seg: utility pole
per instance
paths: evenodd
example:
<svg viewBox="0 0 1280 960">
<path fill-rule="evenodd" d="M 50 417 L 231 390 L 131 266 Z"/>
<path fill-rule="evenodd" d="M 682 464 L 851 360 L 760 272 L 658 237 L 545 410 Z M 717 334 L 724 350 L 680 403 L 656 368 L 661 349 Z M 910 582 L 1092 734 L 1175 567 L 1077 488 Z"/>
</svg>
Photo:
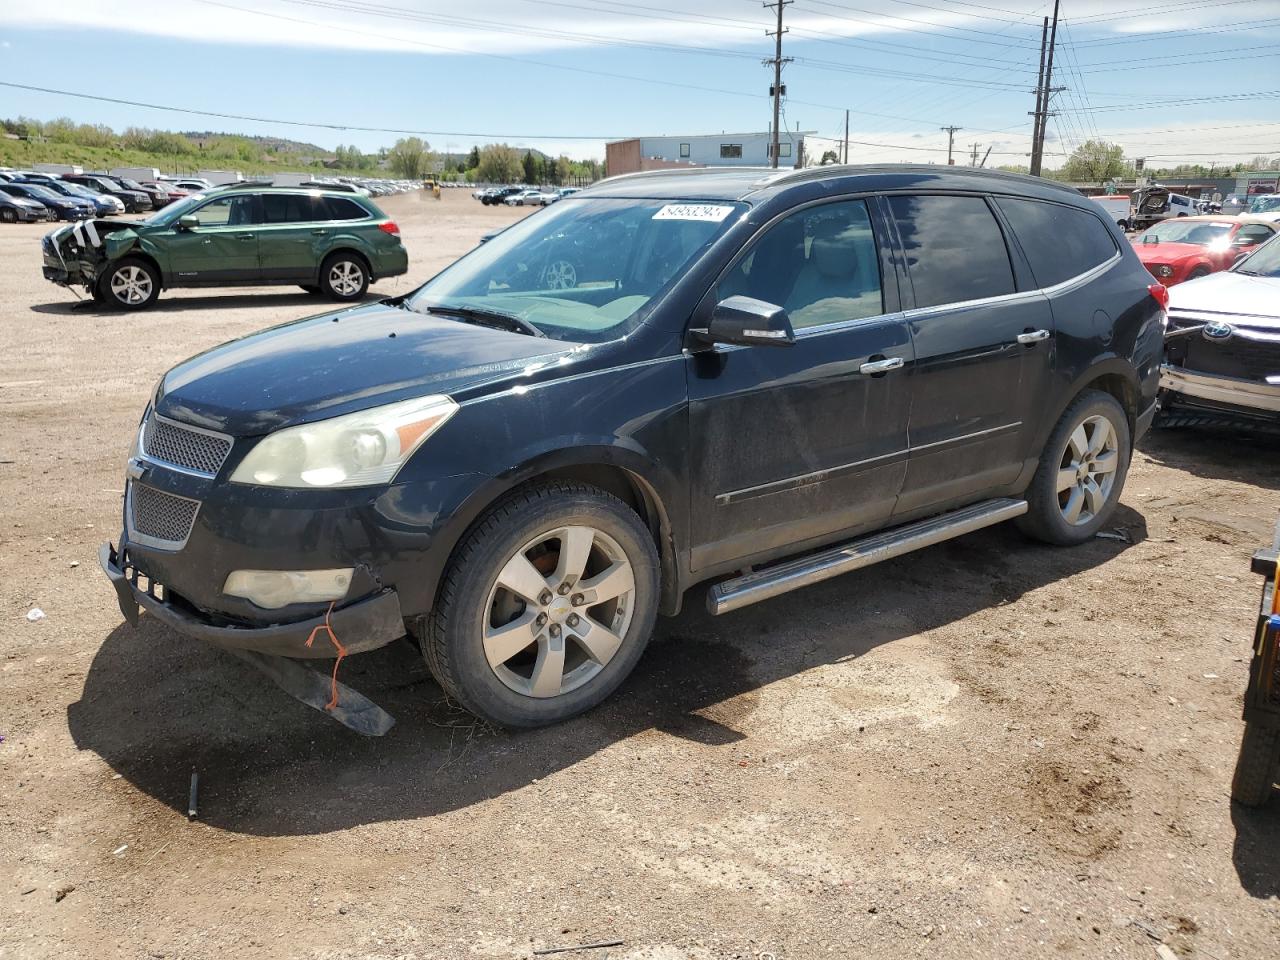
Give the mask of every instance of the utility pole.
<svg viewBox="0 0 1280 960">
<path fill-rule="evenodd" d="M 978 164 L 978 152 L 980 148 L 980 144 L 976 142 L 971 145 L 971 166 L 976 167 Z"/>
<path fill-rule="evenodd" d="M 963 128 L 956 126 L 947 126 L 939 128 L 944 132 L 947 132 L 949 136 L 948 155 L 948 165 L 954 165 L 953 155 L 954 134 Z"/>
<path fill-rule="evenodd" d="M 1048 110 L 1052 94 L 1066 88 L 1052 86 L 1052 74 L 1056 40 L 1056 31 L 1058 23 L 1060 0 L 1055 0 L 1052 22 L 1048 25 L 1048 33 L 1047 38 L 1042 29 L 1041 70 L 1040 80 L 1036 92 L 1036 104 L 1030 172 L 1034 176 L 1041 176 L 1044 148 L 1047 126 L 1047 119 L 1055 114 Z"/>
<path fill-rule="evenodd" d="M 843 163 L 848 165 L 849 159 L 849 117 L 850 111 L 846 108 L 845 117 L 845 132 L 843 152 Z"/>
<path fill-rule="evenodd" d="M 788 32 L 783 26 L 783 14 L 785 6 L 790 5 L 795 0 L 776 0 L 772 3 L 762 3 L 766 9 L 777 8 L 777 22 L 775 31 L 766 31 L 766 36 L 774 36 L 775 42 L 775 57 L 762 61 L 764 65 L 774 67 L 774 81 L 770 91 L 773 101 L 773 111 L 771 157 L 771 167 L 776 169 L 778 165 L 780 140 L 780 101 L 785 90 L 781 82 L 783 64 L 791 62 L 793 58 L 782 58 L 782 38 L 784 33 Z"/>
</svg>

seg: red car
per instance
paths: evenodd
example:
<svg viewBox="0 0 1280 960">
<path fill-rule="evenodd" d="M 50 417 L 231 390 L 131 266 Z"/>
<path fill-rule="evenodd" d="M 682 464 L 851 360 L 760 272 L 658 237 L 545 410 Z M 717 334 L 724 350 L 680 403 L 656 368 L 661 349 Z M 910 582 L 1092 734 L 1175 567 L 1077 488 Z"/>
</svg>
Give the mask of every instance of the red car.
<svg viewBox="0 0 1280 960">
<path fill-rule="evenodd" d="M 168 194 L 168 202 L 174 202 L 178 200 L 183 199 L 190 195 L 191 191 L 184 188 L 177 187 L 171 183 L 163 181 L 146 181 L 143 185 L 158 188 L 164 191 Z"/>
<path fill-rule="evenodd" d="M 1235 261 L 1275 235 L 1280 225 L 1246 216 L 1192 216 L 1164 220 L 1143 231 L 1131 240 L 1144 267 L 1161 283 L 1170 286 L 1229 268 Z"/>
</svg>

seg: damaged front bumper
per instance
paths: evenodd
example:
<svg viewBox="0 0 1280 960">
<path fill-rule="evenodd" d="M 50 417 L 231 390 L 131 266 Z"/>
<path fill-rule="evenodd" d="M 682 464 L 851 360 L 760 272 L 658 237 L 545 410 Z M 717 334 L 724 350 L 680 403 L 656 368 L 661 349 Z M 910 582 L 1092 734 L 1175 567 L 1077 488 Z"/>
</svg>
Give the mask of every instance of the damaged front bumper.
<svg viewBox="0 0 1280 960">
<path fill-rule="evenodd" d="M 151 578 L 130 559 L 126 549 L 123 558 L 110 543 L 100 546 L 99 557 L 100 565 L 114 587 L 122 613 L 131 624 L 137 624 L 139 608 L 175 630 L 233 652 L 251 651 L 262 654 L 300 659 L 330 659 L 339 654 L 330 641 L 330 629 L 341 644 L 343 656 L 381 648 L 406 634 L 398 594 L 387 588 L 321 616 L 291 622 L 254 624 L 242 623 L 218 623 L 176 598 L 169 596 L 163 585 Z"/>
</svg>

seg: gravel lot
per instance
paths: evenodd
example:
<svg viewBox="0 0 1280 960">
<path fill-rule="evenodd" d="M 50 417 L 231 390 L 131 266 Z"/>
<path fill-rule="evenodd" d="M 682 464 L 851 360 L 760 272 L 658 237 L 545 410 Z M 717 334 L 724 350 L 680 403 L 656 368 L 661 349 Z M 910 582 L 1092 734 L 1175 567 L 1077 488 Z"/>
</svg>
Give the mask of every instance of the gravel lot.
<svg viewBox="0 0 1280 960">
<path fill-rule="evenodd" d="M 0 958 L 523 958 L 539 947 L 619 939 L 626 945 L 574 955 L 592 960 L 853 957 L 1155 957 L 1161 940 L 1181 958 L 1275 958 L 1280 937 L 1280 799 L 1253 813 L 1228 802 L 1258 585 L 1247 564 L 1276 521 L 1280 468 L 1274 443 L 1202 434 L 1159 433 L 1138 451 L 1117 523 L 1131 538 L 1053 550 L 1000 527 L 714 620 L 695 588 L 680 619 L 664 621 L 637 672 L 610 703 L 575 722 L 529 734 L 495 733 L 449 707 L 408 644 L 347 661 L 343 676 L 399 718 L 388 737 L 366 741 L 291 699 L 232 657 L 147 623 L 125 627 L 95 554 L 119 529 L 123 462 L 148 391 L 167 366 L 226 339 L 323 310 L 324 304 L 289 288 L 168 293 L 145 315 L 107 314 L 40 279 L 37 225 L 0 228 L 0 332 L 0 806 Z M 480 206 L 462 190 L 387 199 L 411 252 L 410 276 L 376 285 L 382 295 L 405 291 L 520 212 Z M 200 772 L 200 820 L 185 819 L 190 771 Z"/>
</svg>

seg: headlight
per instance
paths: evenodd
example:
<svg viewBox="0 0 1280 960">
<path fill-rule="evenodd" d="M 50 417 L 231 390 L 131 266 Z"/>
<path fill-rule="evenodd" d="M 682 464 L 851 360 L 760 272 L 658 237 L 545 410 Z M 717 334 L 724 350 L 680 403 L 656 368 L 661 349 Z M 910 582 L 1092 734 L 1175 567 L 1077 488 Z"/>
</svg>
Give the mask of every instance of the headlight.
<svg viewBox="0 0 1280 960">
<path fill-rule="evenodd" d="M 377 485 L 390 482 L 415 449 L 455 413 L 458 405 L 447 396 L 432 396 L 387 405 L 360 412 L 281 430 L 261 440 L 232 473 L 231 482 L 290 488 L 341 488 Z"/>
<path fill-rule="evenodd" d="M 1164 278 L 1171 277 L 1174 271 L 1172 267 L 1168 265 L 1160 265 L 1156 267 L 1155 272 L 1156 276 Z"/>
</svg>

